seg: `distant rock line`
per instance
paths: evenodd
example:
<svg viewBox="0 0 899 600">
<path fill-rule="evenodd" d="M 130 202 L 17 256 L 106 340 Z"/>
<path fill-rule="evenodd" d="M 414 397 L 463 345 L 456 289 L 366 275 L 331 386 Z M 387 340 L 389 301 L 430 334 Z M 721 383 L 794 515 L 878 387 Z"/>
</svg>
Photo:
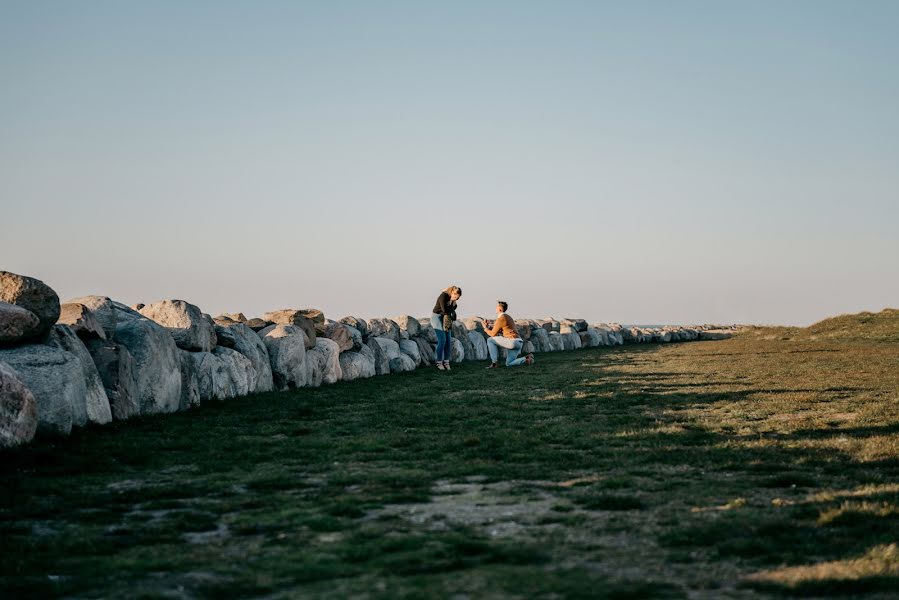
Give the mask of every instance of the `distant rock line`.
<svg viewBox="0 0 899 600">
<path fill-rule="evenodd" d="M 253 393 L 308 387 L 413 370 L 434 364 L 437 337 L 428 319 L 409 316 L 364 320 L 353 316 L 331 321 L 318 309 L 282 309 L 249 319 L 239 312 L 211 317 L 196 306 L 180 299 L 128 306 L 104 296 L 85 296 L 60 304 L 57 293 L 38 279 L 0 271 L 0 449 L 29 442 L 36 434 L 63 435 L 89 423 L 103 424 L 140 415 L 167 413 Z M 517 319 L 516 326 L 523 343 L 522 354 L 552 352 L 629 343 L 666 343 L 680 341 L 726 339 L 738 326 L 705 325 L 650 328 L 604 323 L 589 324 L 583 319 Z M 486 336 L 479 319 L 463 319 L 452 324 L 452 362 L 488 359 Z"/>
</svg>

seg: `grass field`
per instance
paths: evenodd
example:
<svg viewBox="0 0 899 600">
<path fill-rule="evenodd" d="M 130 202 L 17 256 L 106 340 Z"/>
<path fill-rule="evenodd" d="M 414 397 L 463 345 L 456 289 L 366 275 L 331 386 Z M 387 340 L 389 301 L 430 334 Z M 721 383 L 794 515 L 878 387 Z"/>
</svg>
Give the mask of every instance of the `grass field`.
<svg viewBox="0 0 899 600">
<path fill-rule="evenodd" d="M 252 396 L 183 413 L 119 423 L 0 455 L 0 597 L 377 597 L 743 598 L 833 595 L 896 598 L 899 574 L 899 311 L 836 318 L 807 329 L 776 328 L 747 330 L 731 340 L 597 349 L 539 356 L 534 367 L 487 371 L 482 364 L 464 364 L 448 374 L 430 370 L 287 393 Z"/>
</svg>

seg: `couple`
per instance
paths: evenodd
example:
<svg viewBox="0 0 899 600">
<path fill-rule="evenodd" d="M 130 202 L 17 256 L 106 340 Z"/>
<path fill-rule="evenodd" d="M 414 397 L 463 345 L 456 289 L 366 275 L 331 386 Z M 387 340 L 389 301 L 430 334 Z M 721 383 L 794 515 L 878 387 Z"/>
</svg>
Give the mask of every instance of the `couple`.
<svg viewBox="0 0 899 600">
<path fill-rule="evenodd" d="M 532 354 L 518 358 L 523 342 L 517 332 L 513 319 L 507 314 L 508 304 L 500 300 L 496 306 L 497 318 L 492 324 L 488 320 L 481 319 L 486 334 L 488 350 L 491 361 L 490 369 L 497 368 L 498 351 L 500 347 L 507 349 L 506 366 L 531 365 L 535 361 Z M 436 363 L 438 370 L 450 370 L 450 364 L 452 333 L 452 324 L 456 319 L 456 305 L 463 292 L 458 286 L 450 286 L 439 295 L 432 314 L 431 323 L 437 336 Z"/>
</svg>

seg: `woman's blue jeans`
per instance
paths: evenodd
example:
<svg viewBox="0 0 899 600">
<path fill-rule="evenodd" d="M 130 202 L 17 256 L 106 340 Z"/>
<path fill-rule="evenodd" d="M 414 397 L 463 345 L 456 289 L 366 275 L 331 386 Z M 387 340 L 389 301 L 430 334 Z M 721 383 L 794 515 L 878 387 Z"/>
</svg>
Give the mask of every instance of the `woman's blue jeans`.
<svg viewBox="0 0 899 600">
<path fill-rule="evenodd" d="M 442 318 L 438 315 L 432 314 L 431 324 L 435 331 L 437 339 L 436 357 L 435 358 L 436 361 L 450 361 L 452 345 L 452 333 L 443 330 Z"/>
</svg>

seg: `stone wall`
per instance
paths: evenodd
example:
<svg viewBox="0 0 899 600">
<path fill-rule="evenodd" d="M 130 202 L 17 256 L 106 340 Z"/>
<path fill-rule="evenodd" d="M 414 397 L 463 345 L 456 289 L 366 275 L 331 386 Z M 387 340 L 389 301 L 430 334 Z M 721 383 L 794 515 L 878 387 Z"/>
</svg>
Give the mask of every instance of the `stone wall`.
<svg viewBox="0 0 899 600">
<path fill-rule="evenodd" d="M 73 428 L 91 423 L 102 424 L 139 415 L 166 413 L 253 393 L 333 384 L 341 381 L 405 372 L 434 365 L 436 337 L 428 319 L 409 316 L 366 320 L 348 316 L 335 321 L 315 309 L 282 309 L 249 319 L 238 313 L 211 317 L 196 306 L 181 300 L 166 300 L 147 305 L 128 306 L 104 296 L 87 296 L 60 303 L 57 294 L 40 280 L 0 271 L 0 449 L 30 441 L 36 433 L 67 436 Z M 729 337 L 735 326 L 698 326 L 645 329 L 584 321 L 580 319 L 516 319 L 523 355 L 629 343 L 660 343 Z M 452 361 L 488 360 L 486 337 L 479 321 L 467 318 L 453 325 Z"/>
</svg>

